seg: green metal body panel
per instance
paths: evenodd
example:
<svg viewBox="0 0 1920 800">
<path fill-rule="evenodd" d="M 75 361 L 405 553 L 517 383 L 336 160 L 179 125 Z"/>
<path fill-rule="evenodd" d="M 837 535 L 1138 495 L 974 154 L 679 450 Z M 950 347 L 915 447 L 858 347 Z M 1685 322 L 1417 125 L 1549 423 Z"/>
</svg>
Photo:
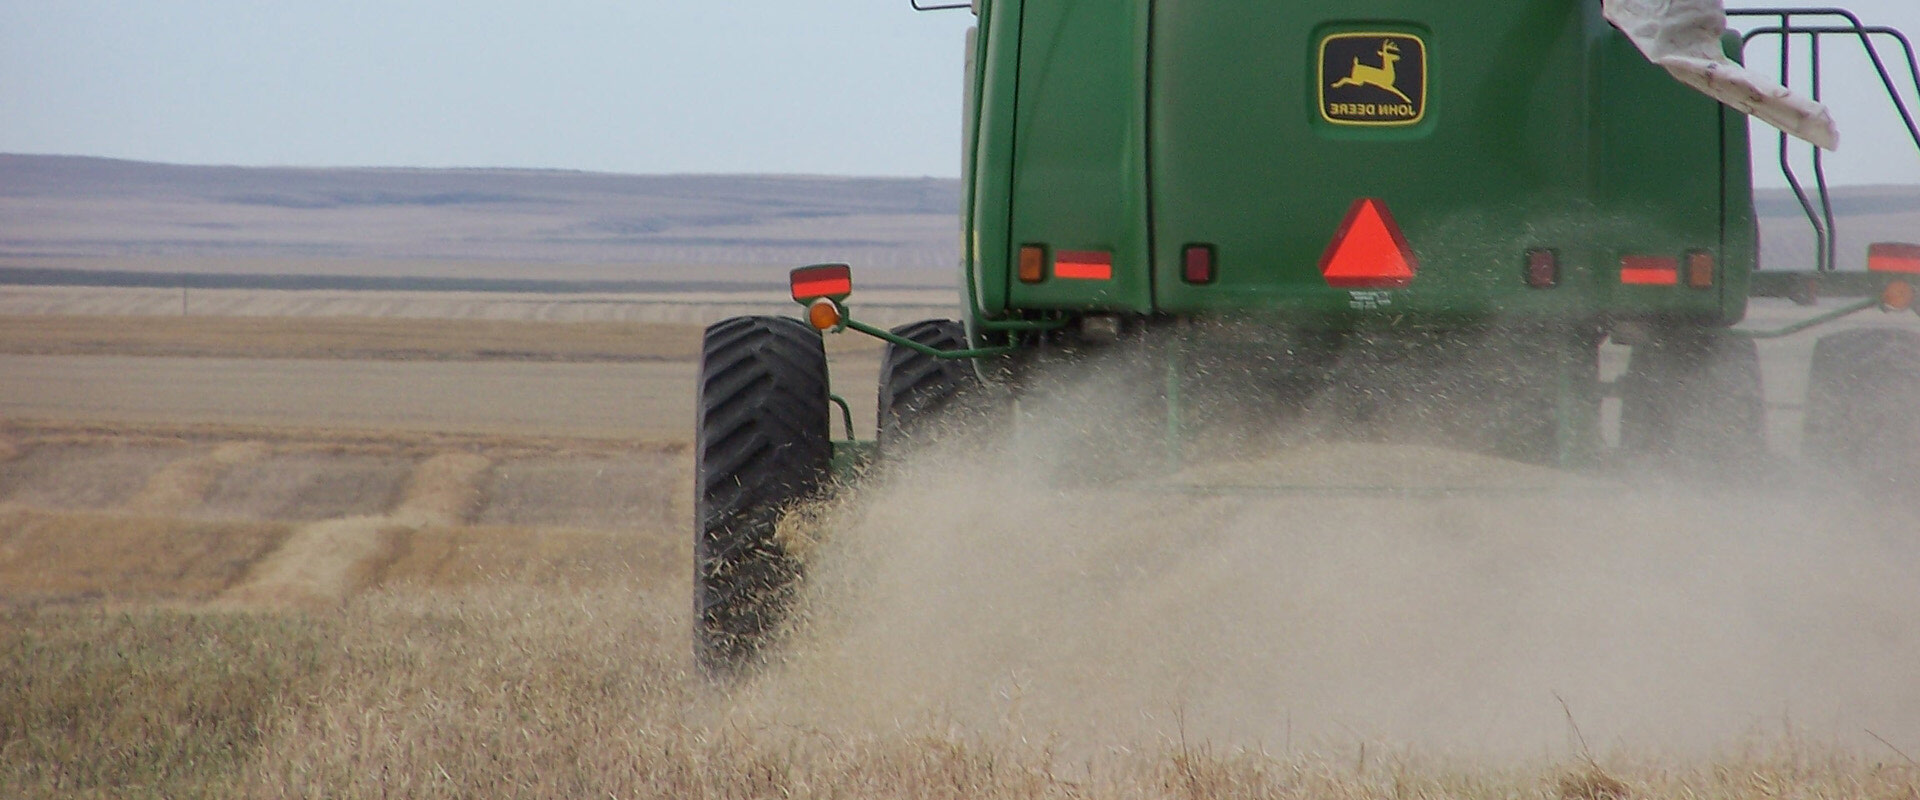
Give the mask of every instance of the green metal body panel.
<svg viewBox="0 0 1920 800">
<path fill-rule="evenodd" d="M 1444 327 L 1506 320 L 1579 323 L 1648 318 L 1728 326 L 1743 316 L 1756 249 L 1746 119 L 1683 86 L 1639 55 L 1590 0 L 1361 0 L 1277 3 L 1236 0 L 983 0 L 970 89 L 964 208 L 966 283 L 976 335 L 990 320 L 1101 312 L 1162 316 L 1256 315 L 1305 326 L 1343 329 L 1384 324 Z M 1343 125 L 1323 113 L 1323 45 L 1340 34 L 1390 34 L 1425 51 L 1421 115 L 1407 125 Z M 1362 296 L 1327 283 L 1319 264 L 1349 208 L 1359 198 L 1378 198 L 1392 211 L 1420 264 L 1407 288 Z M 1712 287 L 1622 285 L 1619 265 L 1627 254 L 1679 258 L 1691 250 L 1714 253 L 1719 267 Z M 1112 279 L 1019 281 L 1015 270 L 1022 245 L 1112 254 Z M 1217 280 L 1200 286 L 1182 279 L 1182 251 L 1189 244 L 1211 244 L 1217 253 Z M 1560 259 L 1560 284 L 1547 290 L 1526 285 L 1525 253 L 1550 247 Z"/>
</svg>

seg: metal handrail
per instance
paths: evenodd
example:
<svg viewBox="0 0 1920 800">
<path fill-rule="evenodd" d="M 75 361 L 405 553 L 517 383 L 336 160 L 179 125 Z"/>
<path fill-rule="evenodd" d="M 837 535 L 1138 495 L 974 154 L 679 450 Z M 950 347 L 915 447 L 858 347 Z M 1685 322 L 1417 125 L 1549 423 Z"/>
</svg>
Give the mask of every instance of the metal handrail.
<svg viewBox="0 0 1920 800">
<path fill-rule="evenodd" d="M 1864 25 L 1853 12 L 1838 8 L 1760 8 L 1728 10 L 1728 17 L 1777 17 L 1780 24 L 1748 30 L 1742 34 L 1742 49 L 1761 36 L 1780 36 L 1780 84 L 1792 87 L 1792 37 L 1805 34 L 1810 42 L 1812 98 L 1820 102 L 1823 92 L 1820 40 L 1825 35 L 1855 36 L 1873 64 L 1887 94 L 1899 114 L 1917 150 L 1920 150 L 1920 128 L 1873 40 L 1875 36 L 1886 36 L 1898 42 L 1903 50 L 1916 96 L 1920 96 L 1920 61 L 1910 40 L 1896 28 Z M 1814 179 L 1819 202 L 1817 211 L 1790 159 L 1790 136 L 1781 132 L 1779 139 L 1779 165 L 1816 235 L 1816 272 L 1832 272 L 1838 268 L 1838 230 L 1825 168 L 1824 153 L 1817 147 L 1813 148 Z M 1835 17 L 1847 20 L 1845 25 L 1795 25 L 1795 17 Z"/>
</svg>

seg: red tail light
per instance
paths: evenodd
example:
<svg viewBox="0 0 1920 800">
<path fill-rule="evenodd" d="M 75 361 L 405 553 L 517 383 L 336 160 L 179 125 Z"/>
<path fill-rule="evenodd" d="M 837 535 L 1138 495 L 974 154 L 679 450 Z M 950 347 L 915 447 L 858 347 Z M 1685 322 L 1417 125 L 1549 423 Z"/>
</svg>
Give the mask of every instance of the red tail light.
<svg viewBox="0 0 1920 800">
<path fill-rule="evenodd" d="M 1630 255 L 1623 257 L 1621 261 L 1620 280 L 1622 284 L 1652 286 L 1676 286 L 1679 281 L 1678 260 L 1670 257 Z"/>
<path fill-rule="evenodd" d="M 1189 284 L 1208 284 L 1214 280 L 1215 262 L 1215 250 L 1211 245 L 1187 245 L 1183 253 L 1183 279 Z"/>
<path fill-rule="evenodd" d="M 1054 277 L 1061 279 L 1106 281 L 1112 279 L 1112 257 L 1110 253 L 1098 251 L 1060 251 L 1056 257 L 1053 271 Z"/>
<path fill-rule="evenodd" d="M 1920 245 L 1900 243 L 1875 243 L 1870 246 L 1868 264 L 1870 271 L 1915 274 L 1920 274 Z"/>
<path fill-rule="evenodd" d="M 793 299 L 802 304 L 822 297 L 840 299 L 850 295 L 852 287 L 850 268 L 847 264 L 826 264 L 798 268 L 790 271 L 790 287 Z"/>
</svg>

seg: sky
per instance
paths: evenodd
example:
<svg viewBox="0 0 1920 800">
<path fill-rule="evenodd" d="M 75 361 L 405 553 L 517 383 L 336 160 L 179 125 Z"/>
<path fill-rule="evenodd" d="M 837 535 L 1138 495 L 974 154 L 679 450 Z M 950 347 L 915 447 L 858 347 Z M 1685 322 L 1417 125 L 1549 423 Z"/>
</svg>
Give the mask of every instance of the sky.
<svg viewBox="0 0 1920 800">
<path fill-rule="evenodd" d="M 0 152 L 70 154 L 196 164 L 554 168 L 629 173 L 774 173 L 943 177 L 957 175 L 963 34 L 974 18 L 965 10 L 917 13 L 901 0 L 338 0 L 282 3 L 238 0 L 0 0 Z M 1920 162 L 1878 93 L 1877 79 L 1861 63 L 1842 62 L 1829 72 L 1844 145 L 1832 164 L 1839 183 L 1920 182 Z M 1920 0 L 1852 0 L 1867 22 L 1892 24 L 1920 35 Z M 1734 0 L 1733 5 L 1764 5 L 1767 0 Z"/>
</svg>

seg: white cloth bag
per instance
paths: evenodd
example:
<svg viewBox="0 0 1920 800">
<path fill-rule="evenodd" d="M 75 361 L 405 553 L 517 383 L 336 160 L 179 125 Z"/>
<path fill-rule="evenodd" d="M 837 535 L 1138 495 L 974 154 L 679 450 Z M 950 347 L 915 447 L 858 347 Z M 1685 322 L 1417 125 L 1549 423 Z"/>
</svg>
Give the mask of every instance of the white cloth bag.
<svg viewBox="0 0 1920 800">
<path fill-rule="evenodd" d="M 1605 17 L 1623 31 L 1645 56 L 1683 82 L 1729 106 L 1757 118 L 1789 134 L 1831 151 L 1837 148 L 1839 134 L 1830 112 L 1824 105 L 1787 88 L 1730 60 L 1724 53 L 1721 38 L 1727 27 L 1723 0 L 1604 0 Z"/>
</svg>

